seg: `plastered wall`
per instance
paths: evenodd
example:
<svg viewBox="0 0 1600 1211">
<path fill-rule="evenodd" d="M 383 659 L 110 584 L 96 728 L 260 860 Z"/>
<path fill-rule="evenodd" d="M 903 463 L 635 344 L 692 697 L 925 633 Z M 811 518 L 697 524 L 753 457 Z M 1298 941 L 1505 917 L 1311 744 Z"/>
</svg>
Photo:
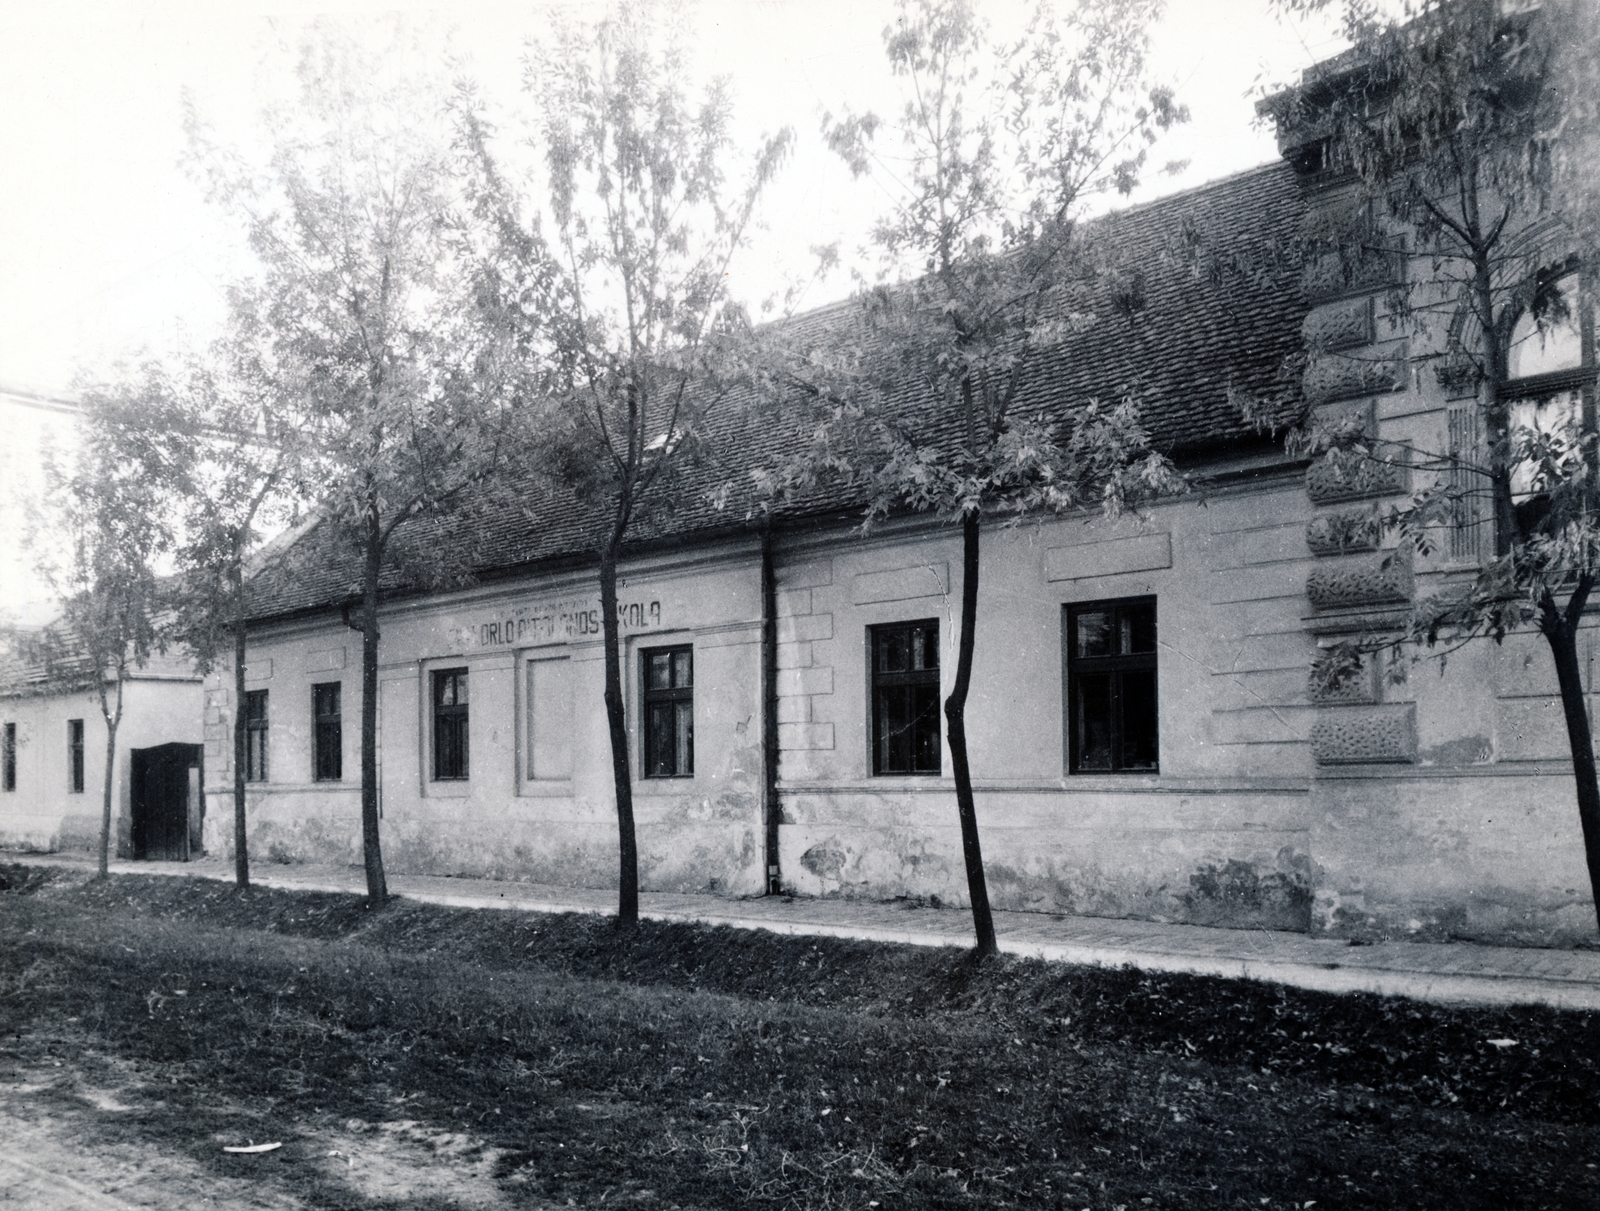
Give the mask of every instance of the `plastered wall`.
<svg viewBox="0 0 1600 1211">
<path fill-rule="evenodd" d="M 0 726 L 9 721 L 17 724 L 17 783 L 14 792 L 0 791 L 0 845 L 37 850 L 98 850 L 106 753 L 106 725 L 94 690 L 77 693 L 6 698 L 0 699 Z M 112 852 L 119 856 L 132 856 L 129 758 L 130 750 L 176 742 L 200 743 L 202 688 L 197 679 L 138 679 L 126 682 L 123 716 L 118 728 L 113 781 Z M 84 720 L 84 790 L 80 793 L 70 790 L 67 740 L 69 719 Z"/>
<path fill-rule="evenodd" d="M 1445 664 L 1407 664 L 1404 680 L 1379 670 L 1336 702 L 1313 697 L 1307 674 L 1328 627 L 1375 594 L 1384 610 L 1399 605 L 1393 570 L 1378 564 L 1394 538 L 1375 537 L 1368 576 L 1347 550 L 1319 555 L 1321 502 L 1302 469 L 1280 464 L 1242 470 L 1225 486 L 1116 522 L 1080 516 L 984 529 L 975 667 L 966 717 L 992 903 L 1003 908 L 1325 932 L 1355 937 L 1454 936 L 1537 943 L 1583 936 L 1588 903 L 1550 664 L 1536 635 L 1467 648 Z M 383 615 L 379 747 L 384 855 L 391 871 L 484 875 L 572 886 L 614 887 L 617 847 L 597 592 L 585 575 L 516 582 L 392 605 Z M 783 887 L 798 894 L 967 902 L 948 750 L 937 775 L 875 776 L 870 772 L 869 628 L 925 619 L 938 624 L 941 696 L 953 686 L 961 581 L 960 535 L 952 528 L 911 524 L 781 539 L 777 551 L 778 863 Z M 759 551 L 753 541 L 630 564 L 622 590 L 624 664 L 643 888 L 751 896 L 764 890 Z M 270 691 L 270 780 L 250 786 L 250 839 L 257 861 L 359 860 L 360 636 L 332 616 L 263 630 L 252 639 L 248 686 Z M 1062 614 L 1068 605 L 1131 597 L 1156 598 L 1159 771 L 1073 775 L 1067 768 Z M 685 643 L 695 652 L 693 777 L 641 777 L 640 652 Z M 429 689 L 436 671 L 470 670 L 470 777 L 456 782 L 433 778 Z M 207 689 L 207 768 L 214 784 L 207 847 L 228 849 L 232 695 L 218 684 Z M 343 687 L 343 779 L 319 783 L 311 777 L 311 687 L 333 680 Z M 1459 574 L 1457 565 L 1417 560 L 1404 571 L 1407 593 Z M 1343 561 L 1354 571 L 1323 584 L 1316 574 Z"/>
</svg>

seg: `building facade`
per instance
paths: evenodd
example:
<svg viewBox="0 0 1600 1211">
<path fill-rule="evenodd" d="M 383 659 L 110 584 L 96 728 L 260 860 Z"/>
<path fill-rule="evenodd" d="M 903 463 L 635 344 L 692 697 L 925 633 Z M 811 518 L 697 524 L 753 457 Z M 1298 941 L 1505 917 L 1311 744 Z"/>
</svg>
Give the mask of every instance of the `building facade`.
<svg viewBox="0 0 1600 1211">
<path fill-rule="evenodd" d="M 1481 441 L 1475 402 L 1432 371 L 1439 350 L 1395 321 L 1396 262 L 1319 249 L 1304 233 L 1351 201 L 1348 187 L 1279 163 L 1104 221 L 1127 270 L 1107 284 L 1099 321 L 1040 373 L 1042 399 L 1139 396 L 1150 431 L 1194 478 L 1198 490 L 1113 524 L 1088 514 L 986 529 L 968 731 L 990 895 L 998 908 L 1376 937 L 1463 938 L 1552 945 L 1593 937 L 1593 913 L 1554 671 L 1535 634 L 1470 646 L 1443 661 L 1369 660 L 1360 676 L 1330 689 L 1308 674 L 1320 651 L 1344 638 L 1393 630 L 1415 598 L 1468 583 L 1485 558 L 1483 519 L 1466 510 L 1424 555 L 1380 524 L 1381 511 L 1436 477 L 1460 474 Z M 770 892 L 965 903 L 966 885 L 941 703 L 952 687 L 961 592 L 960 533 L 923 518 L 900 518 L 863 537 L 847 518 L 810 516 L 758 531 L 696 521 L 636 550 L 623 570 L 619 625 L 643 888 L 742 895 Z M 614 887 L 617 849 L 596 574 L 555 525 L 509 538 L 476 587 L 447 593 L 395 592 L 383 609 L 379 763 L 384 859 L 392 870 Z M 312 554 L 299 572 L 258 581 L 246 702 L 218 682 L 206 690 L 206 769 L 216 793 L 231 779 L 231 719 L 242 708 L 250 722 L 250 843 L 271 858 L 359 861 L 359 638 L 344 621 L 351 579 Z M 1240 400 L 1358 423 L 1380 454 L 1353 466 L 1291 459 L 1242 419 Z M 1593 338 L 1556 354 L 1577 389 L 1593 392 Z M 1597 631 L 1586 627 L 1581 647 L 1592 675 Z M 220 819 L 208 826 L 208 848 L 229 844 Z"/>
<path fill-rule="evenodd" d="M 7 677 L 0 687 L 0 847 L 51 852 L 97 852 L 101 828 L 108 730 L 93 686 L 51 688 L 23 675 Z M 191 665 L 159 659 L 127 680 L 112 769 L 113 803 L 111 854 L 118 857 L 184 860 L 199 855 L 205 814 L 201 711 L 203 688 Z"/>
</svg>

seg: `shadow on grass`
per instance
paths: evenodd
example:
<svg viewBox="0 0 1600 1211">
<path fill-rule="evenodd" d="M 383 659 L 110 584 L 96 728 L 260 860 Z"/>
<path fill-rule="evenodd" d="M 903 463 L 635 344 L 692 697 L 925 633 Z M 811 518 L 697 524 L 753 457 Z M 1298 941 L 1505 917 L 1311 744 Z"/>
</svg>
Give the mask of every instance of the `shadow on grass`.
<svg viewBox="0 0 1600 1211">
<path fill-rule="evenodd" d="M 646 1205 L 811 1207 L 1210 1206 L 1316 1203 L 1320 1206 L 1596 1206 L 1600 1185 L 1587 1161 L 1600 1139 L 1595 1020 L 1546 1009 L 1463 1011 L 1366 996 L 1335 997 L 1243 982 L 1079 968 L 945 951 L 648 921 L 620 935 L 605 918 L 459 910 L 396 901 L 374 912 L 352 897 L 128 876 L 101 883 L 34 877 L 0 898 L 9 946 L 0 961 L 5 1029 L 23 1051 L 67 1038 L 161 1073 L 160 1133 L 223 1172 L 216 1134 L 252 1120 L 294 1142 L 270 1171 L 313 1205 L 340 1206 L 350 1191 L 312 1162 L 319 1138 L 341 1123 L 418 1123 L 429 1139 L 469 1139 L 493 1184 L 508 1197 L 589 1203 L 631 1198 Z"/>
</svg>

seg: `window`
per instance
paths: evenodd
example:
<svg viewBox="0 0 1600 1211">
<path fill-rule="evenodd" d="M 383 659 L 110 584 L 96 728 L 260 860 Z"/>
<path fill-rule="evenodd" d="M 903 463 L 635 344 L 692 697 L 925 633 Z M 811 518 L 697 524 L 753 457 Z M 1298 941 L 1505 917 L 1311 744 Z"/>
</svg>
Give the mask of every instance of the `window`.
<svg viewBox="0 0 1600 1211">
<path fill-rule="evenodd" d="M 1156 603 L 1151 597 L 1066 606 L 1068 734 L 1068 767 L 1074 773 L 1157 770 L 1158 766 L 1157 722 Z"/>
<path fill-rule="evenodd" d="M 433 728 L 433 780 L 463 780 L 468 777 L 468 669 L 436 670 L 432 675 Z"/>
<path fill-rule="evenodd" d="M 1507 381 L 1501 386 L 1501 400 L 1509 404 L 1509 421 L 1518 447 L 1526 434 L 1531 449 L 1512 449 L 1511 497 L 1520 527 L 1526 535 L 1542 526 L 1550 511 L 1553 484 L 1545 478 L 1549 462 L 1559 463 L 1580 449 L 1583 433 L 1594 429 L 1595 380 L 1594 315 L 1581 301 L 1575 262 L 1569 258 L 1537 273 L 1533 300 L 1514 323 L 1507 351 Z"/>
<path fill-rule="evenodd" d="M 67 724 L 67 748 L 69 783 L 69 791 L 73 793 L 83 793 L 85 781 L 84 756 L 84 721 L 80 719 L 68 719 Z"/>
<path fill-rule="evenodd" d="M 0 790 L 11 792 L 16 791 L 16 723 L 6 722 L 0 738 Z"/>
<path fill-rule="evenodd" d="M 531 659 L 526 663 L 525 708 L 527 737 L 525 778 L 529 780 L 560 780 L 571 778 L 572 700 L 570 660 L 564 657 Z"/>
<path fill-rule="evenodd" d="M 313 684 L 313 778 L 317 781 L 336 781 L 342 779 L 342 744 L 341 683 Z"/>
<path fill-rule="evenodd" d="M 646 650 L 641 654 L 644 674 L 644 733 L 645 777 L 690 777 L 693 773 L 693 655 L 691 646 Z"/>
<path fill-rule="evenodd" d="M 246 691 L 244 698 L 244 712 L 246 732 L 245 779 L 250 782 L 265 782 L 268 776 L 267 742 L 268 738 L 268 690 Z"/>
<path fill-rule="evenodd" d="M 941 740 L 939 708 L 939 639 L 937 619 L 912 622 L 871 628 L 873 773 L 877 775 L 914 774 L 937 774 L 941 773 Z"/>
</svg>

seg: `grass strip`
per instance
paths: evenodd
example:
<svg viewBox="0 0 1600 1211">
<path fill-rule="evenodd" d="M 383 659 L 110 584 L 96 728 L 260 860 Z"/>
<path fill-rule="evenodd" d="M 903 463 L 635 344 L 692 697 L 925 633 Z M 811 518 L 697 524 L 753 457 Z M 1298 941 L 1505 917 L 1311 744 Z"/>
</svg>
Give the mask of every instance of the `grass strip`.
<svg viewBox="0 0 1600 1211">
<path fill-rule="evenodd" d="M 256 1137 L 292 1141 L 269 1170 L 314 1206 L 352 1206 L 350 1190 L 296 1175 L 328 1123 L 414 1121 L 481 1141 L 503 1188 L 526 1200 L 696 1207 L 1057 1207 L 1386 1206 L 1600 1206 L 1600 1091 L 1594 1018 L 1545 1009 L 1454 1010 L 1371 996 L 1328 996 L 1245 982 L 1088 969 L 1006 958 L 980 964 L 961 953 L 647 921 L 624 937 L 596 917 L 477 912 L 403 902 L 369 913 L 357 898 L 124 875 L 98 884 L 19 866 L 0 905 L 8 945 L 0 959 L 0 1026 L 15 1060 L 84 1048 L 158 1071 L 138 1131 L 161 1129 L 210 1165 L 225 1165 L 213 1138 L 247 1112 Z"/>
</svg>

